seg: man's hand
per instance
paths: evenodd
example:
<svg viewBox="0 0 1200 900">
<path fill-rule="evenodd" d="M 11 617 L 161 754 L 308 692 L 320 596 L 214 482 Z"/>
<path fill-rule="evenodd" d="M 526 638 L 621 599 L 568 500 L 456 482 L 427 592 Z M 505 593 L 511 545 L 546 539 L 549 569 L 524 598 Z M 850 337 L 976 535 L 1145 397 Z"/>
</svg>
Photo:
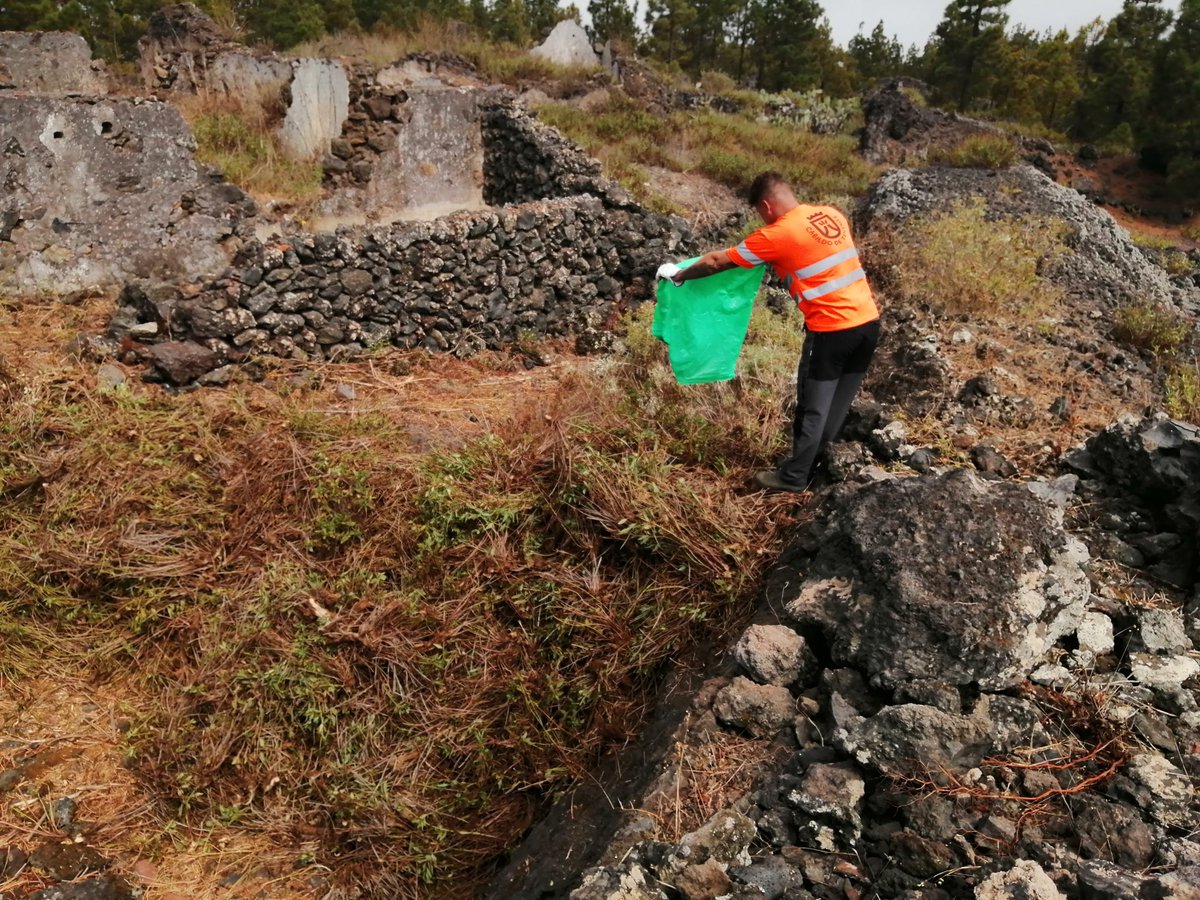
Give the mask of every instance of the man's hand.
<svg viewBox="0 0 1200 900">
<path fill-rule="evenodd" d="M 681 267 L 674 263 L 667 262 L 663 264 L 658 268 L 656 277 L 659 279 L 667 279 L 677 286 L 681 285 L 683 281 L 678 278 L 683 271 Z"/>
</svg>

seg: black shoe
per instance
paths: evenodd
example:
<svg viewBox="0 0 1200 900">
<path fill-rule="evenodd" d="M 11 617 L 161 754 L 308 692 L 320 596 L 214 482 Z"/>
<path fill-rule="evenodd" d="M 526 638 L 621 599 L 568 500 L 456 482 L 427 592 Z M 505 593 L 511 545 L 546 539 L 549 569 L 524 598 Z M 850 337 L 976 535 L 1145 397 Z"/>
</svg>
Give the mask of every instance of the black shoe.
<svg viewBox="0 0 1200 900">
<path fill-rule="evenodd" d="M 799 493 L 807 492 L 806 486 L 786 481 L 782 477 L 777 471 L 766 470 L 755 472 L 754 481 L 760 488 L 771 491 L 779 491 Z"/>
</svg>

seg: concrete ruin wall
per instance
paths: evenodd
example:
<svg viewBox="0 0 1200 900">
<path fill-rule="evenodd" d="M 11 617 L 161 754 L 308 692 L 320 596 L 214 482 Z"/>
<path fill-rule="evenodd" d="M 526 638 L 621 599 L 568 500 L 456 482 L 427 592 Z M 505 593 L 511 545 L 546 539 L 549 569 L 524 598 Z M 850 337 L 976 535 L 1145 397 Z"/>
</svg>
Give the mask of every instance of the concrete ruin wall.
<svg viewBox="0 0 1200 900">
<path fill-rule="evenodd" d="M 169 279 L 195 278 L 198 273 L 218 273 L 228 264 L 229 254 L 248 236 L 255 205 L 237 187 L 215 180 L 194 160 L 194 140 L 178 112 L 167 104 L 127 99 L 52 98 L 0 92 L 0 181 L 5 187 L 0 199 L 0 286 L 57 292 L 118 284 L 130 277 Z"/>
<path fill-rule="evenodd" d="M 483 170 L 484 140 L 480 109 L 492 92 L 453 86 L 434 81 L 422 84 L 352 72 L 350 109 L 340 136 L 331 142 L 330 154 L 323 162 L 325 184 L 331 194 L 320 206 L 317 221 L 338 224 L 386 223 L 398 220 L 427 220 L 456 211 L 483 209 Z"/>
<path fill-rule="evenodd" d="M 179 4 L 158 9 L 149 19 L 146 33 L 138 42 L 140 74 L 145 87 L 152 92 L 175 91 L 189 93 L 199 93 L 214 87 L 214 78 L 228 77 L 228 72 L 217 75 L 219 57 L 228 56 L 245 60 L 262 59 L 261 68 L 240 62 L 231 67 L 236 70 L 244 67 L 251 78 L 276 76 L 285 78 L 288 73 L 277 68 L 276 63 L 283 62 L 270 53 L 256 54 L 224 35 L 211 19 L 192 4 Z"/>
<path fill-rule="evenodd" d="M 338 61 L 312 58 L 289 60 L 269 52 L 252 50 L 226 37 L 211 19 L 191 4 L 179 4 L 161 8 L 150 17 L 147 33 L 139 42 L 139 66 L 144 86 L 154 93 L 225 94 L 258 102 L 282 101 L 286 111 L 278 132 L 283 146 L 293 157 L 304 159 L 327 155 L 332 140 L 340 136 L 350 105 L 350 86 L 346 68 Z"/>
<path fill-rule="evenodd" d="M 46 95 L 80 94 L 99 95 L 108 93 L 107 73 L 102 61 L 93 61 L 90 49 L 81 35 L 64 32 L 14 32 L 0 31 L 0 85 L 28 93 Z"/>
<path fill-rule="evenodd" d="M 349 108 L 349 81 L 345 70 L 340 63 L 329 60 L 307 58 L 294 61 L 289 86 L 291 100 L 279 132 L 284 146 L 293 157 L 300 159 L 322 156 L 329 152 L 331 141 L 340 136 Z"/>
</svg>

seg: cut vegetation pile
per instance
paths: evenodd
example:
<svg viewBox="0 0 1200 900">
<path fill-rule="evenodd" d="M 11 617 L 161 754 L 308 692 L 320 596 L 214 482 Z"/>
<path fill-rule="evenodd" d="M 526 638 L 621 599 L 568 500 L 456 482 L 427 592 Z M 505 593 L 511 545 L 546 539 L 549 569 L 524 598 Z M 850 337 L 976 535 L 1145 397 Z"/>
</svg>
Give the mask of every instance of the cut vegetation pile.
<svg viewBox="0 0 1200 900">
<path fill-rule="evenodd" d="M 800 339 L 794 323 L 756 311 L 739 384 L 686 388 L 673 384 L 642 316 L 631 323 L 628 355 L 610 364 L 567 359 L 533 373 L 505 374 L 498 356 L 469 362 L 397 354 L 311 372 L 280 368 L 261 383 L 176 396 L 134 382 L 110 390 L 95 386 L 94 365 L 29 351 L 29 334 L 63 347 L 86 309 L 12 303 L 0 339 L 5 364 L 0 422 L 0 677 L 10 688 L 83 672 L 99 686 L 119 678 L 155 700 L 129 723 L 123 750 L 169 835 L 220 842 L 222 832 L 268 834 L 277 846 L 314 848 L 291 862 L 328 865 L 335 896 L 461 896 L 538 815 L 543 798 L 582 774 L 600 750 L 631 735 L 667 661 L 683 659 L 746 612 L 763 565 L 774 557 L 783 501 L 731 490 L 745 470 L 768 462 L 783 430 L 781 404 Z M 469 376 L 481 394 L 465 405 L 451 395 Z M 168 854 L 167 839 L 142 853 Z"/>
</svg>

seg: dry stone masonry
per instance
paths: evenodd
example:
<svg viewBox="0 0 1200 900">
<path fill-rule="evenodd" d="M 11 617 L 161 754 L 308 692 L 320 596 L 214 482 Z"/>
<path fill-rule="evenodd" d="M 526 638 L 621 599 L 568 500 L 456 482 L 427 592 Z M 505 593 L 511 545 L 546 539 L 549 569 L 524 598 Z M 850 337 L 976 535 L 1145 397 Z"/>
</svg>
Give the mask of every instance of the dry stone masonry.
<svg viewBox="0 0 1200 900">
<path fill-rule="evenodd" d="M 148 90 L 194 93 L 210 90 L 233 94 L 245 91 L 256 92 L 260 85 L 286 79 L 290 69 L 288 62 L 270 53 L 255 53 L 227 36 L 212 20 L 191 3 L 163 6 L 151 16 L 147 24 L 147 32 L 139 41 L 139 63 L 143 83 Z"/>
<path fill-rule="evenodd" d="M 599 198 L 581 197 L 533 203 L 499 210 L 451 216 L 428 223 L 410 223 L 293 237 L 285 241 L 250 245 L 242 254 L 243 264 L 205 287 L 196 297 L 175 297 L 151 309 L 130 290 L 126 323 L 158 320 L 175 340 L 197 342 L 215 353 L 214 366 L 253 351 L 296 358 L 345 358 L 380 344 L 466 352 L 510 343 L 522 331 L 558 335 L 600 328 L 632 285 L 643 284 L 656 259 L 677 254 L 693 240 L 684 223 L 676 218 L 607 208 Z"/>
<path fill-rule="evenodd" d="M 170 348 L 146 351 L 158 377 L 179 384 L 258 352 L 303 359 L 345 358 L 381 344 L 465 353 L 512 342 L 520 332 L 584 336 L 583 350 L 621 305 L 648 296 L 656 262 L 691 252 L 717 234 L 695 235 L 683 219 L 642 209 L 622 188 L 599 175 L 599 165 L 504 94 L 457 95 L 480 105 L 485 199 L 494 204 L 532 197 L 547 198 L 422 222 L 397 222 L 245 244 L 235 265 L 218 278 L 184 291 L 158 284 L 148 294 L 144 286 L 131 286 L 111 331 L 114 339 L 136 334 L 140 340 L 168 341 Z M 718 228 L 737 227 L 735 215 Z"/>
</svg>

